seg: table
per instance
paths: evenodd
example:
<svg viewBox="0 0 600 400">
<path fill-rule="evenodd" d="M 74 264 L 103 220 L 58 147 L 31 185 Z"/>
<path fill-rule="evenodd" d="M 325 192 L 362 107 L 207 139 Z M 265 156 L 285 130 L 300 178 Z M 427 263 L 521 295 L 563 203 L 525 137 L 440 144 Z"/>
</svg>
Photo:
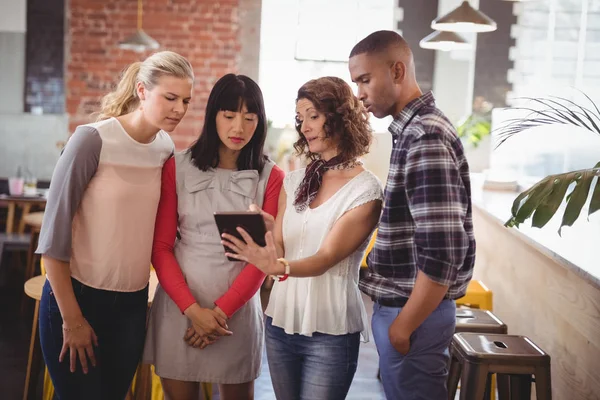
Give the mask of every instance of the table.
<svg viewBox="0 0 600 400">
<path fill-rule="evenodd" d="M 36 394 L 37 374 L 40 370 L 42 359 L 38 328 L 39 306 L 43 288 L 46 280 L 46 275 L 40 275 L 27 280 L 24 285 L 24 291 L 26 295 L 35 300 L 34 316 L 33 318 L 29 352 L 23 400 L 34 399 Z M 137 371 L 135 399 L 149 399 L 151 390 L 151 369 L 149 365 L 140 364 Z M 149 292 L 148 305 L 151 305 L 158 284 L 158 280 L 155 271 L 151 270 L 149 285 Z"/>
<path fill-rule="evenodd" d="M 27 215 L 31 209 L 32 206 L 37 205 L 43 207 L 47 201 L 46 197 L 42 195 L 30 196 L 14 196 L 2 194 L 0 196 L 0 202 L 6 202 L 8 207 L 6 226 L 6 233 L 12 233 L 14 229 L 15 215 L 16 206 L 19 204 L 23 204 L 23 216 Z M 25 225 L 25 223 L 22 218 L 17 229 L 17 233 L 23 233 Z"/>
</svg>

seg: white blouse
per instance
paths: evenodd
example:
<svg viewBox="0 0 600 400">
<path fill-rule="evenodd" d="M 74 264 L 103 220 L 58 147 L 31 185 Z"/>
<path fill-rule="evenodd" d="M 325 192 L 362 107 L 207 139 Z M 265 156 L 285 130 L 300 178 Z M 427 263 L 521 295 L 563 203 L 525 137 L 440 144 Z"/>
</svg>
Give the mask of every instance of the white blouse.
<svg viewBox="0 0 600 400">
<path fill-rule="evenodd" d="M 275 281 L 272 289 L 266 314 L 272 318 L 273 325 L 283 328 L 286 333 L 310 336 L 315 332 L 336 335 L 361 332 L 364 340 L 368 341 L 368 322 L 366 312 L 358 286 L 360 264 L 370 239 L 370 235 L 356 251 L 323 274 L 315 277 L 290 277 L 283 282 Z M 324 203 L 312 210 L 309 206 L 302 212 L 298 213 L 293 205 L 296 190 L 304 176 L 305 168 L 288 173 L 283 184 L 287 197 L 286 209 L 283 220 L 283 239 L 285 251 L 285 258 L 291 261 L 308 257 L 316 253 L 337 220 L 349 210 L 371 201 L 383 199 L 382 185 L 378 178 L 369 171 L 363 171 L 348 182 Z"/>
</svg>

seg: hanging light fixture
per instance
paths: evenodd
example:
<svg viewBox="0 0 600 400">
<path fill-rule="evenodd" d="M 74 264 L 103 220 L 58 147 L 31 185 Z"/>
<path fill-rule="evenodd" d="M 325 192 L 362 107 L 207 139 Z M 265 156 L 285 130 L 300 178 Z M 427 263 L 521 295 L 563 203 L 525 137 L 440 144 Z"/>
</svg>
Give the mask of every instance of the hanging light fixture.
<svg viewBox="0 0 600 400">
<path fill-rule="evenodd" d="M 454 32 L 446 31 L 434 31 L 420 41 L 420 47 L 426 49 L 445 51 L 458 50 L 467 50 L 471 48 L 471 44 L 459 35 Z"/>
<path fill-rule="evenodd" d="M 137 29 L 136 33 L 119 43 L 119 48 L 128 50 L 132 50 L 138 52 L 142 52 L 146 50 L 155 49 L 159 49 L 159 43 L 154 39 L 144 32 L 142 28 L 142 0 L 138 0 L 137 21 Z"/>
<path fill-rule="evenodd" d="M 462 32 L 489 32 L 497 30 L 497 23 L 481 12 L 471 7 L 468 1 L 463 1 L 461 5 L 449 13 L 432 21 L 431 28 L 435 30 L 443 31 Z"/>
</svg>

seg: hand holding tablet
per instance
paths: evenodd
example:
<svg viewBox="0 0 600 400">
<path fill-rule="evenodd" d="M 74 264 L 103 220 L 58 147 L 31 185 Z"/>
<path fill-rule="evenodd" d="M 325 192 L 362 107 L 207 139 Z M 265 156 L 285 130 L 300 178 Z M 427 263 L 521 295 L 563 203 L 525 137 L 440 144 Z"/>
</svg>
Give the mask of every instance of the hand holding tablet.
<svg viewBox="0 0 600 400">
<path fill-rule="evenodd" d="M 251 211 L 235 211 L 233 212 L 215 212 L 214 217 L 221 236 L 226 233 L 244 241 L 243 238 L 236 228 L 240 227 L 243 228 L 252 238 L 257 245 L 265 247 L 266 243 L 265 240 L 266 228 L 263 217 L 259 212 Z M 233 251 L 225 246 L 224 245 L 225 252 L 233 253 Z M 239 261 L 233 258 L 228 257 L 229 261 Z"/>
</svg>

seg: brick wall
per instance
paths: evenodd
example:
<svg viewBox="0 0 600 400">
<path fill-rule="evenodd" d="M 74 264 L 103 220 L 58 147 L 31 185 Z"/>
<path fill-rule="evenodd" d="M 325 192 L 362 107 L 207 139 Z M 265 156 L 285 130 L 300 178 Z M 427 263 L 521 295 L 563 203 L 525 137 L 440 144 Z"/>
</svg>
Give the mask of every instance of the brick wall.
<svg viewBox="0 0 600 400">
<path fill-rule="evenodd" d="M 242 43 L 240 39 L 240 27 L 242 23 L 260 25 L 260 19 L 256 20 L 256 13 L 240 12 L 240 8 L 246 10 L 253 7 L 260 9 L 260 0 L 144 0 L 143 5 L 143 30 L 159 42 L 161 50 L 169 50 L 177 52 L 188 58 L 194 67 L 195 80 L 192 104 L 184 120 L 172 135 L 178 149 L 188 146 L 200 132 L 204 108 L 211 88 L 218 78 L 229 72 L 239 73 L 240 65 L 247 65 L 240 54 Z M 136 31 L 137 0 L 70 0 L 67 12 L 66 107 L 69 116 L 69 126 L 71 133 L 77 125 L 90 122 L 90 113 L 97 111 L 101 97 L 115 85 L 123 68 L 133 61 L 142 60 L 153 52 L 139 53 L 119 49 L 117 44 Z M 247 20 L 246 15 L 254 15 L 254 20 Z"/>
</svg>

